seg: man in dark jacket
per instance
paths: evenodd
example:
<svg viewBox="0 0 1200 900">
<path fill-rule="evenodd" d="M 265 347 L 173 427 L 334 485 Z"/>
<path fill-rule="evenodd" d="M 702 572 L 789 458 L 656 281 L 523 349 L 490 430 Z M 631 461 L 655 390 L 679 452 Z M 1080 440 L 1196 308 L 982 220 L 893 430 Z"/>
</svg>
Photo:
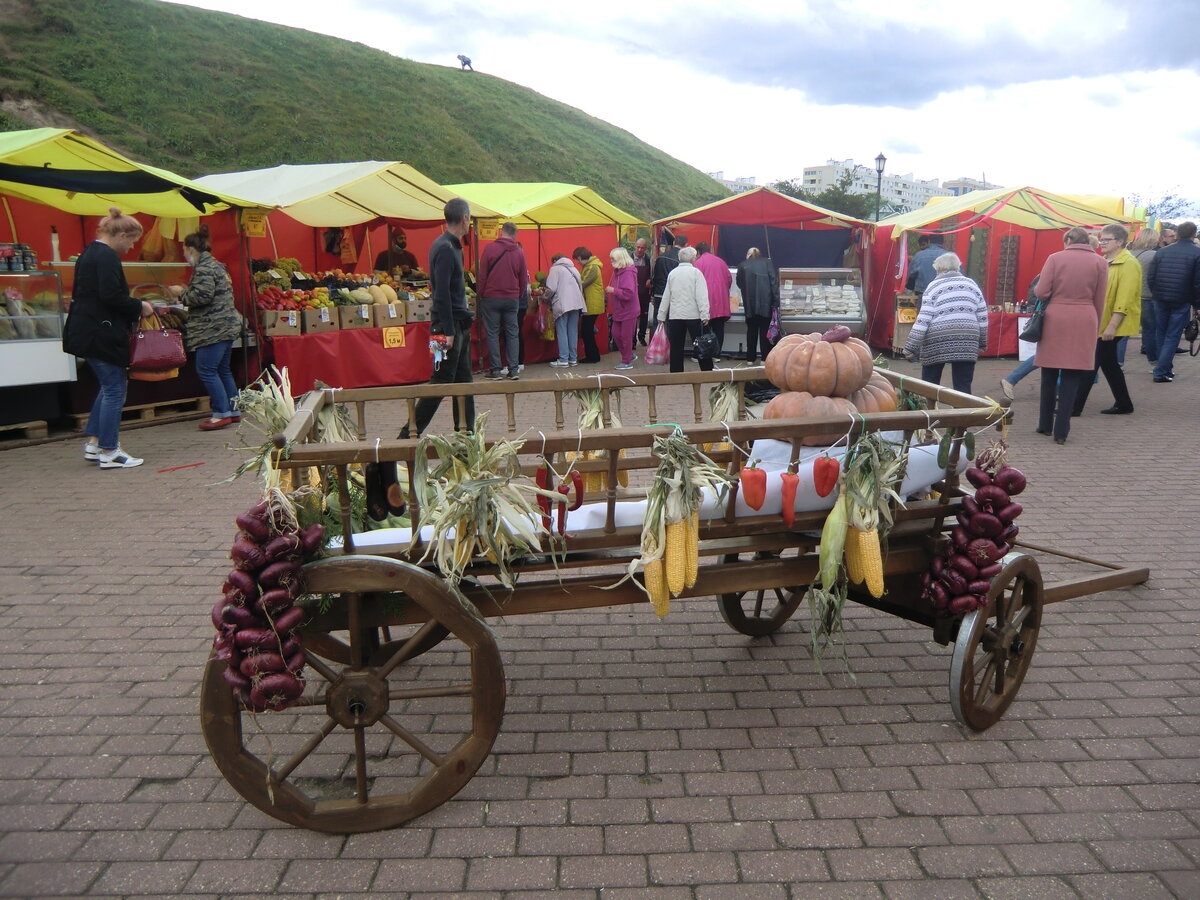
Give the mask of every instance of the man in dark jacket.
<svg viewBox="0 0 1200 900">
<path fill-rule="evenodd" d="M 658 321 L 657 311 L 665 290 L 667 279 L 670 274 L 678 265 L 679 251 L 688 244 L 688 239 L 686 235 L 681 234 L 674 237 L 673 244 L 660 254 L 654 264 L 652 280 L 652 288 L 653 320 Z"/>
<path fill-rule="evenodd" d="M 1176 349 L 1193 307 L 1200 307 L 1200 247 L 1193 242 L 1198 230 L 1193 222 L 1185 222 L 1177 226 L 1177 241 L 1158 249 L 1148 268 L 1147 280 L 1154 300 L 1155 318 L 1160 334 L 1159 355 L 1153 371 L 1154 383 L 1173 382 L 1173 363 Z"/>
<path fill-rule="evenodd" d="M 512 222 L 505 222 L 501 228 L 501 235 L 482 252 L 478 269 L 477 293 L 485 331 L 490 366 L 489 379 L 498 379 L 507 374 L 508 379 L 515 380 L 519 377 L 519 309 L 524 303 L 529 284 L 529 278 L 525 255 L 521 246 L 516 240 L 518 229 Z M 501 331 L 503 331 L 508 368 L 506 373 L 501 369 L 500 346 Z"/>
<path fill-rule="evenodd" d="M 633 257 L 633 262 L 637 272 L 638 294 L 640 310 L 636 333 L 637 340 L 645 347 L 647 340 L 647 317 L 650 305 L 652 276 L 652 258 L 649 252 L 646 239 L 638 238 L 636 242 Z"/>
<path fill-rule="evenodd" d="M 442 335 L 445 339 L 444 357 L 429 379 L 431 384 L 472 382 L 470 331 L 474 315 L 466 304 L 462 249 L 462 239 L 470 229 L 470 207 L 463 198 L 454 198 L 447 203 L 444 210 L 446 229 L 434 242 L 430 250 L 429 269 L 432 304 L 430 322 L 430 336 Z M 417 436 L 424 431 L 436 412 L 443 397 L 423 397 L 416 403 L 415 424 Z M 460 423 L 459 402 L 452 403 L 453 420 L 456 431 L 463 424 L 468 431 L 475 428 L 475 414 L 473 396 L 465 397 L 465 423 Z M 410 436 L 407 423 L 399 434 L 402 439 Z"/>
</svg>

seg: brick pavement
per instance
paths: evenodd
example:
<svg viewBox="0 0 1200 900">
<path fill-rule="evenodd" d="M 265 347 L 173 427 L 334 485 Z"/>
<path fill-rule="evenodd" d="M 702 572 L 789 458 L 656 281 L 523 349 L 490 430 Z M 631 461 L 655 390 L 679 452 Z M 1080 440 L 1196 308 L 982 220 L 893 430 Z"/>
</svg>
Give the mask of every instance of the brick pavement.
<svg viewBox="0 0 1200 900">
<path fill-rule="evenodd" d="M 225 570 L 231 520 L 255 494 L 252 483 L 215 484 L 233 469 L 225 433 L 200 434 L 192 422 L 128 432 L 125 443 L 149 462 L 139 470 L 102 473 L 81 460 L 75 440 L 0 453 L 3 633 L 0 637 L 0 896 L 274 897 L 667 898 L 1139 898 L 1200 896 L 1200 588 L 1200 567 L 1190 534 L 1200 514 L 1195 424 L 1200 362 L 1183 359 L 1174 385 L 1155 385 L 1137 356 L 1128 365 L 1137 414 L 1118 418 L 1098 415 L 1110 395 L 1102 385 L 1064 447 L 1033 433 L 1037 375 L 1018 386 L 1013 460 L 1031 474 L 1022 533 L 1047 545 L 1153 568 L 1150 584 L 1048 607 L 1030 676 L 1004 720 L 981 736 L 956 726 L 946 693 L 950 655 L 917 626 L 856 606 L 847 611 L 849 653 L 858 679 L 819 673 L 809 657 L 802 614 L 773 638 L 751 640 L 726 629 L 711 600 L 686 601 L 661 622 L 645 607 L 545 615 L 495 623 L 510 689 L 505 723 L 493 754 L 459 796 L 399 830 L 345 837 L 314 834 L 278 823 L 245 804 L 215 771 L 198 730 L 198 683 L 210 636 L 208 610 Z M 1012 361 L 981 362 L 975 389 L 989 394 Z M 205 465 L 166 473 L 156 470 L 195 462 Z"/>
</svg>

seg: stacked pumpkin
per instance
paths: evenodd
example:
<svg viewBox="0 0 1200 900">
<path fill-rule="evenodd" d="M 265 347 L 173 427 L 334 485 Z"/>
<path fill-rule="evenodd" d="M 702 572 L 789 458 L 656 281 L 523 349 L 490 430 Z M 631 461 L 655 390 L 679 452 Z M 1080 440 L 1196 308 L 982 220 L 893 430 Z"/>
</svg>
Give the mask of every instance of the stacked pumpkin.
<svg viewBox="0 0 1200 900">
<path fill-rule="evenodd" d="M 864 341 L 854 337 L 847 326 L 837 325 L 822 334 L 787 334 L 768 354 L 765 365 L 767 378 L 783 392 L 767 403 L 763 413 L 765 419 L 856 415 L 862 413 L 894 411 L 897 407 L 897 396 L 889 381 L 874 371 L 872 353 Z M 808 445 L 829 445 L 843 436 L 844 432 L 806 437 L 801 443 Z"/>
</svg>

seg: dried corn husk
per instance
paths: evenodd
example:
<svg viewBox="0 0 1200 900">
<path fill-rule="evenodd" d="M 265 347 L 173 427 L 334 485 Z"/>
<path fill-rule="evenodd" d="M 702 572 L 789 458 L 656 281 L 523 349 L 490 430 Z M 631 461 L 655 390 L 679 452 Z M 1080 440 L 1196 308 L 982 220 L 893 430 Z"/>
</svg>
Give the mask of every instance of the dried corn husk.
<svg viewBox="0 0 1200 900">
<path fill-rule="evenodd" d="M 598 389 L 585 389 L 568 392 L 579 404 L 578 428 L 580 432 L 622 427 L 620 416 L 621 399 L 619 389 L 610 389 L 610 421 L 605 423 L 602 392 Z M 583 472 L 585 493 L 592 495 L 606 491 L 608 487 L 607 471 Z M 573 461 L 608 460 L 609 454 L 607 450 L 591 450 L 576 454 L 573 450 L 566 452 L 565 458 L 568 463 Z M 620 469 L 617 476 L 618 484 L 623 487 L 628 486 L 628 473 Z M 624 457 L 626 451 L 618 450 L 618 458 Z"/>
</svg>

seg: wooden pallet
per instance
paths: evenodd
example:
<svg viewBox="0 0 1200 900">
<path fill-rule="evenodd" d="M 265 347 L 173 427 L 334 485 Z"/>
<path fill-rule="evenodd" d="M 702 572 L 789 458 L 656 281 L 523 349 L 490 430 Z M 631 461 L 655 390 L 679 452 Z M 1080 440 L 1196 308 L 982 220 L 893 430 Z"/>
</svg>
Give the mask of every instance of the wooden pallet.
<svg viewBox="0 0 1200 900">
<path fill-rule="evenodd" d="M 196 398 L 187 398 L 162 401 L 155 403 L 125 406 L 122 411 L 122 425 L 127 426 L 131 424 L 138 425 L 160 424 L 175 421 L 195 418 L 211 413 L 211 401 L 208 396 Z M 83 430 L 89 417 L 89 413 L 72 414 L 77 430 Z"/>
<path fill-rule="evenodd" d="M 0 425 L 0 433 L 19 430 L 24 432 L 24 437 L 29 440 L 36 439 L 43 439 L 48 437 L 48 423 L 45 421 L 33 421 L 4 425 Z"/>
</svg>

